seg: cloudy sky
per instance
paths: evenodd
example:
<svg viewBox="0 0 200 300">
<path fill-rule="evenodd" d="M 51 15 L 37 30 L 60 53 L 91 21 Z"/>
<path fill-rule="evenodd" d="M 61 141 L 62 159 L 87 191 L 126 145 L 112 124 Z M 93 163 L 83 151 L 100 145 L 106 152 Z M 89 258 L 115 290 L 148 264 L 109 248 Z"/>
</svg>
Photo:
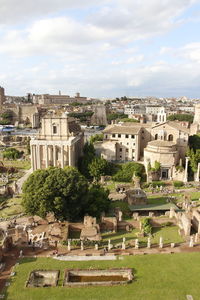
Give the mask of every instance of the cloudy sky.
<svg viewBox="0 0 200 300">
<path fill-rule="evenodd" d="M 29 92 L 34 93 L 58 93 L 59 89 L 64 94 L 72 95 L 79 90 L 83 96 L 93 97 L 142 96 L 177 96 L 200 97 L 200 0 L 0 0 L 0 85 L 5 87 L 7 95 L 24 95 Z"/>
</svg>

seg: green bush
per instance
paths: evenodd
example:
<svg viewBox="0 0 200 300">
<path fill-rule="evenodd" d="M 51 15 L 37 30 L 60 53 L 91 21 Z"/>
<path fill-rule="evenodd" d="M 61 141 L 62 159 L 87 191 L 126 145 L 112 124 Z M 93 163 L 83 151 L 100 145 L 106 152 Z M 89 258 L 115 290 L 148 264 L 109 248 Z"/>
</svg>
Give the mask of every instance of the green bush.
<svg viewBox="0 0 200 300">
<path fill-rule="evenodd" d="M 12 159 L 12 160 L 20 158 L 25 153 L 22 151 L 18 151 L 17 149 L 13 148 L 9 148 L 3 151 L 3 158 Z"/>
<path fill-rule="evenodd" d="M 131 182 L 132 180 L 133 175 L 137 176 L 143 179 L 144 181 L 145 175 L 145 170 L 143 165 L 139 163 L 134 162 L 130 162 L 121 165 L 121 169 L 111 178 L 115 181 L 126 182 Z"/>
<path fill-rule="evenodd" d="M 151 184 L 153 188 L 156 188 L 158 185 L 158 187 L 162 186 L 166 186 L 166 183 L 162 181 L 153 181 Z"/>
<path fill-rule="evenodd" d="M 176 170 L 182 172 L 184 171 L 184 167 L 179 165 L 177 167 L 176 165 Z"/>
<path fill-rule="evenodd" d="M 152 230 L 152 227 L 150 223 L 150 218 L 146 217 L 141 220 L 142 229 L 144 233 L 144 234 L 149 235 L 147 234 L 151 234 Z"/>
<path fill-rule="evenodd" d="M 184 183 L 181 181 L 174 181 L 173 183 L 174 187 L 178 187 L 176 188 L 184 186 Z"/>
</svg>

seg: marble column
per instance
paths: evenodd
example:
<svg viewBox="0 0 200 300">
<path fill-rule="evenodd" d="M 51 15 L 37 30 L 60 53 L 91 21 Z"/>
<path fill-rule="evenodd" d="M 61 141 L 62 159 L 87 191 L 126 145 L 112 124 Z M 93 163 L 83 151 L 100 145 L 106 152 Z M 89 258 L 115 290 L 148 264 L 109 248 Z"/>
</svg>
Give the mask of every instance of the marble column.
<svg viewBox="0 0 200 300">
<path fill-rule="evenodd" d="M 64 145 L 61 145 L 61 167 L 64 168 Z"/>
<path fill-rule="evenodd" d="M 184 158 L 186 159 L 185 168 L 184 180 L 183 181 L 184 183 L 188 182 L 188 167 L 189 157 Z"/>
<path fill-rule="evenodd" d="M 33 151 L 34 163 L 34 167 L 36 171 L 38 169 L 37 160 L 36 146 L 37 145 L 34 145 L 33 147 Z"/>
<path fill-rule="evenodd" d="M 200 163 L 198 163 L 198 167 L 195 180 L 197 182 L 199 182 L 200 170 Z"/>
<path fill-rule="evenodd" d="M 37 169 L 41 169 L 41 156 L 40 149 L 40 145 L 38 145 L 36 146 L 37 150 Z"/>
<path fill-rule="evenodd" d="M 34 150 L 32 145 L 30 146 L 31 154 L 31 165 L 33 172 L 35 169 L 34 160 L 34 156 L 33 152 Z"/>
<path fill-rule="evenodd" d="M 53 166 L 56 167 L 56 145 L 53 145 Z"/>
<path fill-rule="evenodd" d="M 72 163 L 72 146 L 68 146 L 69 160 L 69 166 L 73 166 Z"/>
<path fill-rule="evenodd" d="M 46 161 L 46 168 L 48 168 L 49 164 L 49 156 L 48 149 L 48 145 L 45 145 Z"/>
</svg>

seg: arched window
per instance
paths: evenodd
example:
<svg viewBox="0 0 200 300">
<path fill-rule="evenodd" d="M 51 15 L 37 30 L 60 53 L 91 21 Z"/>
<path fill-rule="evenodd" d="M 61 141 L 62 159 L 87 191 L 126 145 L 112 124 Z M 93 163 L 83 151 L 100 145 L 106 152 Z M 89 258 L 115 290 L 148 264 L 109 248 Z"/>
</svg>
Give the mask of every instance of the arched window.
<svg viewBox="0 0 200 300">
<path fill-rule="evenodd" d="M 159 139 L 158 138 L 158 134 L 155 134 L 155 140 Z"/>
<path fill-rule="evenodd" d="M 168 137 L 168 141 L 173 141 L 173 135 L 171 133 Z"/>
</svg>

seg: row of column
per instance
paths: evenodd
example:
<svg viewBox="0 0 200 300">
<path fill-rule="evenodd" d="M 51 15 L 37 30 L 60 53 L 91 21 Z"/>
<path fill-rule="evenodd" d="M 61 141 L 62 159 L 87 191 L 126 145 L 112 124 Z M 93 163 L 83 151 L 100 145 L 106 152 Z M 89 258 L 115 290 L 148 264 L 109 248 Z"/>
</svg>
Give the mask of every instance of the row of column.
<svg viewBox="0 0 200 300">
<path fill-rule="evenodd" d="M 31 145 L 31 161 L 32 169 L 34 170 L 43 168 L 42 167 L 42 160 L 45 160 L 45 166 L 47 169 L 50 165 L 57 166 L 58 164 L 58 158 L 57 160 L 58 149 L 60 149 L 60 166 L 63 168 L 65 165 L 74 166 L 74 157 L 73 146 L 55 145 L 41 145 L 37 144 L 35 145 Z M 68 149 L 67 153 L 67 157 L 65 151 L 64 147 L 67 147 Z M 68 165 L 67 163 L 66 165 L 66 159 L 64 158 L 67 158 Z M 41 154 L 41 149 L 43 153 L 43 155 L 41 155 Z M 51 163 L 48 162 L 52 161 L 51 162 Z"/>
</svg>

